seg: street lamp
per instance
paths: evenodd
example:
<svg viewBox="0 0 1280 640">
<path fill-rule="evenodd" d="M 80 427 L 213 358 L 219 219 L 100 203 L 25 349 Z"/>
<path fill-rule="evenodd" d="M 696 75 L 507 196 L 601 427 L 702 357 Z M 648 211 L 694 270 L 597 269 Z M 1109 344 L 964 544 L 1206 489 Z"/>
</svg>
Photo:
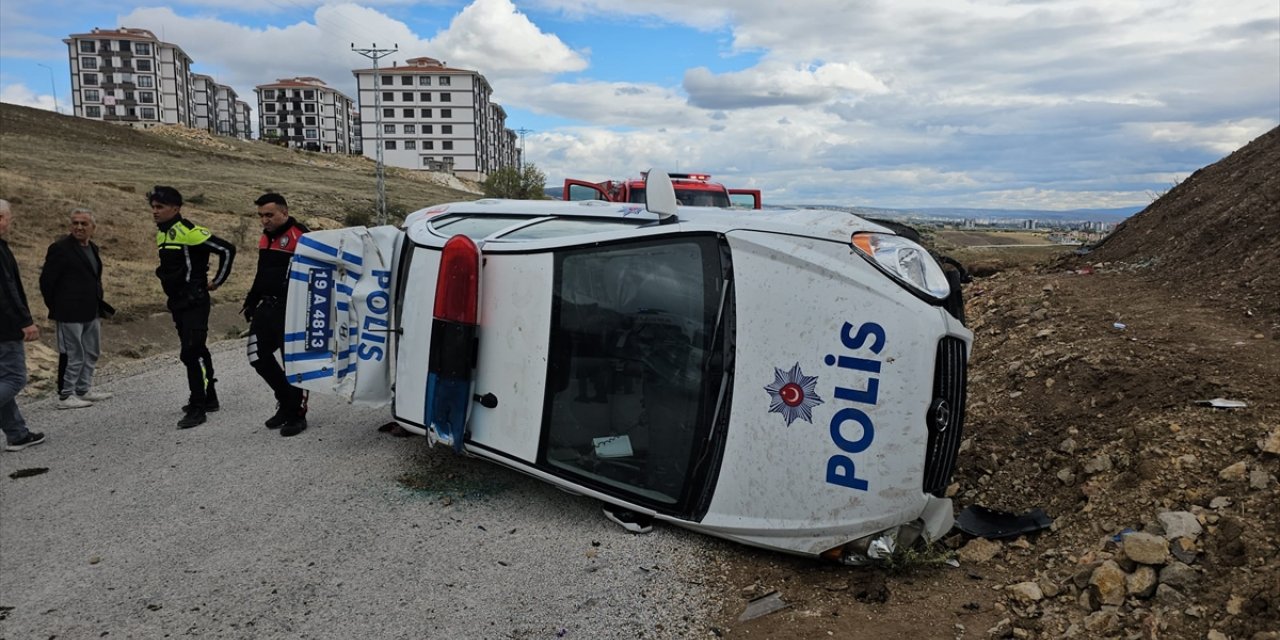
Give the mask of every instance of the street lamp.
<svg viewBox="0 0 1280 640">
<path fill-rule="evenodd" d="M 55 113 L 61 113 L 58 104 L 56 88 L 54 77 L 54 73 L 51 67 L 42 63 L 36 63 L 37 65 L 45 68 L 49 71 L 51 87 L 55 105 Z"/>
</svg>

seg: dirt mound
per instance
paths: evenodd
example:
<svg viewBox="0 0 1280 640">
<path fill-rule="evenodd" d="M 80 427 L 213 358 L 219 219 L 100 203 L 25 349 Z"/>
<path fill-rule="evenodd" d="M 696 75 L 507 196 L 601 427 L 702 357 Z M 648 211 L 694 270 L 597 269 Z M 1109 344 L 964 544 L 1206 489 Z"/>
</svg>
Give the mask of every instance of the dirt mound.
<svg viewBox="0 0 1280 640">
<path fill-rule="evenodd" d="M 1144 272 L 1153 282 L 1233 311 L 1264 315 L 1273 318 L 1280 312 L 1280 253 L 1275 235 L 1280 232 L 1280 155 L 1280 127 L 1276 127 L 1220 161 L 1198 171 L 1123 224 L 1086 259 L 1092 261 L 1118 261 Z"/>
</svg>

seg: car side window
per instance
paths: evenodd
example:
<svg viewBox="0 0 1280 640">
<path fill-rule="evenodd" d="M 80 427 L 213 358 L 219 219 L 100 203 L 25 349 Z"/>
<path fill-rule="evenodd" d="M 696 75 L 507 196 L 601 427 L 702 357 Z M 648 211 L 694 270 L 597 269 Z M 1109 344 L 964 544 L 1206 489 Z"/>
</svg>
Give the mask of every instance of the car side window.
<svg viewBox="0 0 1280 640">
<path fill-rule="evenodd" d="M 719 385 L 714 376 L 705 375 L 720 295 L 721 282 L 718 243 L 713 237 L 687 237 L 565 251 L 557 256 L 546 418 L 545 463 L 559 472 L 654 505 L 672 507 L 683 498 L 698 434 L 706 428 L 703 409 L 708 385 Z"/>
</svg>

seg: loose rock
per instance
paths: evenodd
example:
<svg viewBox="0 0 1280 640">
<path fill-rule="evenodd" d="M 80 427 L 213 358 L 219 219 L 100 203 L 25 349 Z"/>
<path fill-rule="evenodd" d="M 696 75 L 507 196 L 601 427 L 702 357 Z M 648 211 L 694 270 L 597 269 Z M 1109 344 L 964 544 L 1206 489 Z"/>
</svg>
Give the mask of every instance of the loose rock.
<svg viewBox="0 0 1280 640">
<path fill-rule="evenodd" d="M 1158 584 L 1158 577 L 1156 571 L 1152 566 L 1140 566 L 1131 574 L 1126 577 L 1126 591 L 1129 595 L 1141 598 L 1149 598 L 1154 594 Z"/>
<path fill-rule="evenodd" d="M 981 538 L 975 538 L 968 543 L 957 552 L 958 559 L 962 562 L 975 563 L 984 563 L 990 561 L 999 554 L 1002 548 L 999 543 L 989 540 Z"/>
<path fill-rule="evenodd" d="M 1189 588 L 1199 581 L 1199 576 L 1195 569 L 1179 561 L 1173 561 L 1159 571 L 1159 579 L 1161 586 L 1177 587 L 1181 589 Z"/>
<path fill-rule="evenodd" d="M 1248 466 L 1246 461 L 1239 461 L 1221 470 L 1218 475 L 1221 480 L 1232 482 L 1237 482 L 1244 481 L 1247 476 Z"/>
<path fill-rule="evenodd" d="M 1102 605 L 1119 605 L 1123 603 L 1126 593 L 1125 579 L 1126 575 L 1116 562 L 1107 560 L 1094 570 L 1089 580 L 1089 589 L 1095 600 Z"/>
<path fill-rule="evenodd" d="M 1162 565 L 1167 561 L 1169 552 L 1169 541 L 1161 537 L 1146 533 L 1133 533 L 1123 537 L 1123 550 L 1126 557 L 1141 564 L 1152 565 Z"/>
<path fill-rule="evenodd" d="M 1028 581 L 1009 586 L 1007 589 L 1015 599 L 1024 602 L 1036 602 L 1044 599 L 1044 594 L 1037 583 Z"/>
<path fill-rule="evenodd" d="M 1164 530 L 1164 537 L 1170 541 L 1180 538 L 1189 538 L 1193 540 L 1197 539 L 1204 530 L 1194 514 L 1186 511 L 1177 512 L 1165 512 L 1158 514 L 1157 518 Z"/>
</svg>

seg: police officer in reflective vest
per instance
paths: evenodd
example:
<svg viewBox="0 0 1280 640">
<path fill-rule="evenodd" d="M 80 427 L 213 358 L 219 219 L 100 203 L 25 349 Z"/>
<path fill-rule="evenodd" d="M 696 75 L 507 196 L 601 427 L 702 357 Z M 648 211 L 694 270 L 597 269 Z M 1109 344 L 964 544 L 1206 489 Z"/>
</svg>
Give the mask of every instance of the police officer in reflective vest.
<svg viewBox="0 0 1280 640">
<path fill-rule="evenodd" d="M 180 360 L 185 366 L 190 394 L 188 403 L 182 407 L 185 416 L 176 423 L 180 430 L 193 427 L 206 422 L 206 412 L 218 410 L 219 404 L 216 392 L 213 362 L 206 344 L 211 301 L 209 293 L 222 285 L 230 274 L 236 251 L 234 245 L 214 235 L 207 229 L 183 218 L 180 212 L 184 200 L 174 187 L 156 186 L 147 196 L 158 229 L 156 237 L 160 263 L 155 273 L 161 282 L 180 341 Z M 216 254 L 218 261 L 217 269 L 211 280 L 208 273 L 210 254 Z"/>
<path fill-rule="evenodd" d="M 271 388 L 277 401 L 277 412 L 264 423 L 270 429 L 279 428 L 282 436 L 291 437 L 306 429 L 306 392 L 288 384 L 286 376 L 275 356 L 275 351 L 282 351 L 285 329 L 285 309 L 290 263 L 300 238 L 308 229 L 288 214 L 287 200 L 278 193 L 266 193 L 255 201 L 263 231 L 259 241 L 258 264 L 254 282 L 246 297 L 242 312 L 250 324 L 247 353 L 250 364 Z"/>
</svg>

